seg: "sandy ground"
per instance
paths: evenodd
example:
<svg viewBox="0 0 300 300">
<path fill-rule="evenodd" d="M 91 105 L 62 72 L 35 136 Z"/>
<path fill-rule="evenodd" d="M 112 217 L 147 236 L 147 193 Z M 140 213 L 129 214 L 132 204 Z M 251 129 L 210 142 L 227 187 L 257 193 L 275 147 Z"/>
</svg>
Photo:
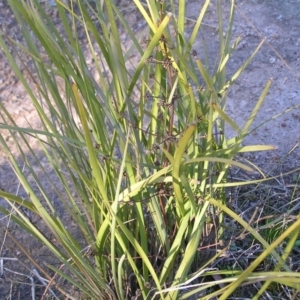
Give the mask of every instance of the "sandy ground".
<svg viewBox="0 0 300 300">
<path fill-rule="evenodd" d="M 300 75 L 299 67 L 300 61 L 300 0 L 237 0 L 235 24 L 233 30 L 233 37 L 242 36 L 242 41 L 230 59 L 228 74 L 233 74 L 249 56 L 262 39 L 266 38 L 263 46 L 251 64 L 229 90 L 227 96 L 227 111 L 241 127 L 245 123 L 268 80 L 272 78 L 273 82 L 270 90 L 254 124 L 253 128 L 271 120 L 253 131 L 245 141 L 245 145 L 256 144 L 271 144 L 277 147 L 276 151 L 264 153 L 247 154 L 246 157 L 258 164 L 267 171 L 276 166 L 278 172 L 290 170 L 299 166 L 300 152 L 299 148 L 300 134 L 300 91 L 299 87 Z M 40 127 L 29 98 L 21 84 L 13 73 L 5 57 L 0 50 L 0 100 L 11 114 L 16 123 L 21 126 L 26 126 L 29 121 L 34 128 Z M 213 70 L 218 54 L 218 48 L 217 15 L 215 1 L 211 5 L 204 20 L 205 24 L 202 28 L 194 48 L 202 59 L 207 51 L 209 68 Z M 20 196 L 25 196 L 22 191 L 18 189 L 18 183 L 5 158 L 0 150 L 0 188 L 12 193 L 16 193 Z M 5 0 L 0 0 L 0 29 L 9 36 L 13 38 L 21 39 L 20 29 L 12 17 Z M 0 257 L 15 257 L 21 260 L 23 255 L 14 245 L 7 241 L 0 245 Z M 190 0 L 186 8 L 190 26 L 197 17 L 199 10 L 203 1 L 195 0 Z M 6 277 L 0 284 L 0 298 L 2 299 L 11 293 L 15 296 L 23 292 L 22 287 L 14 287 L 15 291 L 11 291 Z M 9 265 L 6 259 L 4 264 L 18 270 L 20 266 L 19 262 Z M 17 232 L 17 237 L 21 242 L 26 240 L 26 235 Z M 224 1 L 225 12 L 229 11 L 229 1 Z M 33 242 L 29 247 L 38 253 L 36 246 Z M 9 140 L 10 138 L 4 131 L 0 132 Z M 1 227 L 1 237 L 5 236 L 4 231 Z M 230 136 L 234 133 L 229 129 L 227 134 Z M 120 1 L 120 5 L 127 3 L 129 1 Z M 12 153 L 18 153 L 15 146 Z M 44 159 L 42 155 L 38 153 L 40 160 Z M 142 27 L 144 23 L 136 23 Z M 0 205 L 4 205 L 4 202 L 0 200 Z M 26 269 L 28 273 L 32 269 Z M 5 223 L 5 219 L 0 220 Z"/>
<path fill-rule="evenodd" d="M 228 65 L 228 74 L 233 74 L 264 37 L 265 43 L 250 65 L 230 89 L 227 95 L 227 111 L 239 126 L 243 126 L 250 114 L 267 82 L 271 77 L 273 81 L 271 88 L 252 128 L 256 127 L 274 117 L 271 121 L 253 131 L 245 141 L 245 145 L 256 144 L 270 144 L 276 146 L 278 150 L 266 153 L 258 153 L 248 156 L 257 163 L 272 164 L 289 154 L 288 164 L 291 168 L 299 166 L 300 150 L 298 146 L 300 139 L 300 93 L 299 86 L 300 74 L 299 70 L 300 58 L 300 19 L 298 15 L 300 11 L 300 1 L 280 1 L 272 0 L 268 1 L 250 0 L 237 2 L 235 23 L 233 30 L 233 37 L 243 36 L 242 41 L 232 56 Z M 218 52 L 218 45 L 216 41 L 218 33 L 211 27 L 206 26 L 194 48 L 198 51 L 206 46 L 211 66 Z M 205 20 L 210 25 L 216 25 L 216 10 L 212 7 Z M 198 0 L 186 8 L 191 18 L 197 17 L 195 7 Z M 291 110 L 275 118 L 275 116 L 291 108 Z M 228 135 L 233 135 L 229 129 Z M 297 146 L 290 154 L 288 152 Z M 227 24 L 224 21 L 225 29 Z"/>
</svg>

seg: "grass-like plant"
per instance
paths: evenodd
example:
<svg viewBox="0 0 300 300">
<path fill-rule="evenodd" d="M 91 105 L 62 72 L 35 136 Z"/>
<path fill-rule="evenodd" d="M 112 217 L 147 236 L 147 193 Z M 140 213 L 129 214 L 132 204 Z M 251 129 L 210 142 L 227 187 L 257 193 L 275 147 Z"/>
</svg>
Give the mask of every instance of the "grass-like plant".
<svg viewBox="0 0 300 300">
<path fill-rule="evenodd" d="M 297 288 L 299 276 L 291 272 L 285 263 L 286 254 L 281 258 L 275 248 L 286 238 L 291 237 L 286 250 L 290 252 L 299 232 L 299 219 L 270 245 L 262 236 L 226 205 L 226 188 L 242 182 L 228 182 L 228 169 L 233 166 L 252 172 L 253 168 L 234 160 L 236 154 L 241 152 L 271 150 L 272 146 L 255 145 L 243 147 L 242 143 L 270 87 L 269 81 L 242 129 L 225 112 L 226 92 L 247 66 L 261 46 L 263 41 L 231 78 L 226 78 L 226 68 L 240 40 L 230 41 L 235 6 L 232 0 L 227 32 L 223 27 L 221 1 L 217 1 L 219 21 L 219 53 L 218 66 L 214 72 L 204 65 L 193 47 L 210 0 L 205 0 L 189 38 L 185 34 L 185 1 L 162 1 L 148 0 L 147 4 L 134 0 L 134 4 L 149 28 L 148 35 L 143 41 L 137 39 L 117 6 L 111 0 L 99 0 L 94 7 L 86 0 L 65 2 L 57 0 L 56 5 L 64 32 L 59 32 L 38 0 L 8 0 L 14 14 L 22 28 L 26 46 L 15 43 L 15 47 L 24 52 L 34 61 L 36 93 L 32 91 L 0 34 L 0 43 L 16 73 L 29 94 L 42 122 L 42 128 L 19 128 L 3 106 L 0 113 L 3 120 L 0 127 L 9 131 L 34 181 L 35 187 L 24 174 L 5 139 L 0 135 L 0 141 L 20 182 L 28 195 L 27 200 L 0 190 L 0 196 L 4 197 L 14 210 L 14 214 L 0 206 L 1 212 L 7 215 L 47 247 L 62 264 L 60 268 L 49 265 L 56 275 L 50 276 L 39 266 L 45 277 L 66 297 L 73 297 L 60 285 L 62 277 L 79 289 L 83 297 L 94 299 L 190 299 L 194 295 L 201 295 L 201 299 L 212 299 L 215 295 L 224 300 L 241 285 L 266 280 L 265 290 L 270 280 Z M 234 218 L 245 231 L 250 233 L 266 250 L 244 271 L 217 270 L 209 267 L 230 245 L 219 245 L 225 226 L 224 218 Z M 56 179 L 48 178 L 64 209 L 62 214 L 51 201 L 51 195 L 42 184 L 27 157 L 31 155 L 39 163 L 35 151 L 27 141 L 27 135 L 35 137 L 56 174 Z M 88 70 L 84 52 L 76 31 L 79 24 L 84 30 L 99 78 L 95 80 Z M 254 273 L 255 268 L 270 254 L 277 259 L 279 268 L 273 272 Z M 132 41 L 132 48 L 124 51 L 119 35 L 121 25 Z M 44 227 L 34 226 L 22 207 L 43 218 Z M 236 137 L 227 141 L 225 133 L 225 123 L 236 131 Z M 76 230 L 71 231 L 64 220 L 67 214 L 76 224 Z M 139 62 L 134 66 L 130 60 L 133 50 Z M 55 242 L 47 238 L 50 232 L 55 238 Z M 281 277 L 275 272 L 283 268 Z M 208 255 L 203 249 L 213 249 Z M 64 82 L 64 88 L 59 87 L 59 82 Z M 40 165 L 46 176 L 48 172 Z"/>
</svg>

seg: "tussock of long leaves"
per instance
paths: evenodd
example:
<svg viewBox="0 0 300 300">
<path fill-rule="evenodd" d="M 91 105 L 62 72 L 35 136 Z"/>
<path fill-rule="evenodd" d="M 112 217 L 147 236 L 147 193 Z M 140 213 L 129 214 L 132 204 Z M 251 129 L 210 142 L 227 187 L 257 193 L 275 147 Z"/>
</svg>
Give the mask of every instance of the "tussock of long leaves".
<svg viewBox="0 0 300 300">
<path fill-rule="evenodd" d="M 27 53 L 35 63 L 37 93 L 33 94 L 0 35 L 0 42 L 15 71 L 30 95 L 42 122 L 42 129 L 18 128 L 4 108 L 0 115 L 7 121 L 0 128 L 19 132 L 18 139 L 12 134 L 16 144 L 26 144 L 18 149 L 43 197 L 38 197 L 28 178 L 24 176 L 15 157 L 10 156 L 11 163 L 29 197 L 25 200 L 2 191 L 0 193 L 11 204 L 16 203 L 41 217 L 59 246 L 47 238 L 47 232 L 34 226 L 19 208 L 12 219 L 47 246 L 65 267 L 49 266 L 56 274 L 50 282 L 58 287 L 61 276 L 80 289 L 82 293 L 94 299 L 178 299 L 187 299 L 197 292 L 204 300 L 218 295 L 224 300 L 243 283 L 251 283 L 259 277 L 286 283 L 291 273 L 285 262 L 286 257 L 280 257 L 275 247 L 291 233 L 298 234 L 298 220 L 270 246 L 264 238 L 226 205 L 226 187 L 237 185 L 241 182 L 228 182 L 228 169 L 233 166 L 252 172 L 252 168 L 233 160 L 238 152 L 270 150 L 271 146 L 241 146 L 270 86 L 268 82 L 243 129 L 225 114 L 226 93 L 252 59 L 261 46 L 263 41 L 231 78 L 226 78 L 226 66 L 240 40 L 231 43 L 231 28 L 233 23 L 234 5 L 232 1 L 227 34 L 223 35 L 224 29 L 220 20 L 220 57 L 218 70 L 212 75 L 192 48 L 210 1 L 205 1 L 189 37 L 185 38 L 185 1 L 179 1 L 179 7 L 172 1 L 148 1 L 146 5 L 134 0 L 134 5 L 147 24 L 149 34 L 141 41 L 137 39 L 119 9 L 110 0 L 98 1 L 93 6 L 86 1 L 55 2 L 64 32 L 58 31 L 38 0 L 18 1 L 8 0 L 24 34 Z M 230 242 L 221 245 L 220 240 L 224 232 L 224 219 L 233 218 L 266 249 L 244 272 L 231 272 L 209 268 L 217 258 L 230 247 Z M 28 134 L 36 136 L 57 177 L 54 182 L 49 179 L 53 187 L 63 186 L 64 192 L 57 192 L 64 211 L 76 224 L 81 240 L 77 240 L 75 233 L 68 230 L 64 220 L 55 213 L 57 209 L 50 200 L 51 196 L 44 188 L 25 157 L 30 153 L 34 156 L 35 150 L 25 141 Z M 259 263 L 271 253 L 286 272 L 278 280 L 277 273 L 257 275 L 253 272 Z M 78 25 L 85 30 L 87 42 L 99 76 L 97 82 L 89 73 L 84 52 L 75 30 Z M 120 26 L 130 37 L 133 44 L 125 53 L 120 38 Z M 224 132 L 226 123 L 236 131 L 236 137 L 228 141 Z M 5 140 L 0 136 L 1 144 L 9 155 L 10 150 Z M 128 61 L 133 48 L 139 61 Z M 58 78 L 64 82 L 63 96 L 58 87 Z M 222 17 L 221 1 L 217 2 L 219 21 Z M 133 72 L 127 72 L 128 63 L 135 66 Z M 199 281 L 205 279 L 201 285 L 186 286 Z M 31 31 L 39 41 L 40 47 L 33 40 Z M 47 55 L 46 63 L 40 46 Z M 8 210 L 0 208 L 3 213 L 9 214 Z M 39 99 L 38 95 L 43 98 L 43 106 Z M 216 282 L 210 278 L 221 278 Z M 91 249 L 88 255 L 84 249 Z M 95 53 L 100 49 L 100 57 Z"/>
</svg>

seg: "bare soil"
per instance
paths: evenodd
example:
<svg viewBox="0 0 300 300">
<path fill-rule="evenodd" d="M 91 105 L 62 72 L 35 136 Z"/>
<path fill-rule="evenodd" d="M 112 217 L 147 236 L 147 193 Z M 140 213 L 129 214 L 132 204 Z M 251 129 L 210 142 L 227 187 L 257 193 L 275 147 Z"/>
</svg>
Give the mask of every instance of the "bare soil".
<svg viewBox="0 0 300 300">
<path fill-rule="evenodd" d="M 264 44 L 250 65 L 246 69 L 243 74 L 233 85 L 227 93 L 227 111 L 241 127 L 250 115 L 267 81 L 272 78 L 273 83 L 264 103 L 254 123 L 253 130 L 245 140 L 245 145 L 260 144 L 270 144 L 276 146 L 277 150 L 264 153 L 247 154 L 243 157 L 259 165 L 264 171 L 278 174 L 295 169 L 300 166 L 300 151 L 299 147 L 300 137 L 300 91 L 299 87 L 300 75 L 299 69 L 300 59 L 300 0 L 237 0 L 233 38 L 243 36 L 242 41 L 230 59 L 228 76 L 232 75 L 249 56 L 258 44 L 265 38 Z M 4 263 L 4 274 L 0 274 L 0 299 L 31 299 L 31 278 L 37 283 L 35 293 L 36 299 L 41 299 L 45 289 L 32 273 L 34 267 L 15 242 L 6 235 L 5 227 L 8 223 L 10 229 L 18 242 L 41 263 L 47 262 L 56 263 L 47 251 L 33 239 L 1 215 L 0 238 L 0 262 Z M 20 126 L 27 127 L 29 122 L 33 128 L 40 128 L 40 123 L 37 117 L 30 99 L 22 85 L 14 74 L 4 54 L 0 48 L 0 100 L 12 116 L 15 122 Z M 216 1 L 212 1 L 194 47 L 200 58 L 207 59 L 210 71 L 214 69 L 218 58 L 219 48 L 218 41 Z M 24 191 L 19 187 L 17 179 L 12 171 L 3 152 L 0 148 L 0 188 L 8 192 L 26 198 Z M 6 36 L 23 42 L 22 34 L 5 0 L 0 0 L 0 28 Z M 146 25 L 133 10 L 131 1 L 122 0 L 119 4 L 136 28 L 137 35 Z M 287 186 L 294 185 L 299 172 L 292 176 L 279 178 L 276 184 L 284 191 L 277 202 L 282 204 L 289 199 L 290 190 Z M 190 0 L 187 5 L 187 22 L 191 28 L 186 30 L 188 35 L 204 1 Z M 11 143 L 12 154 L 18 155 L 18 150 L 8 133 L 2 130 L 0 133 Z M 29 142 L 37 149 L 37 156 L 47 168 L 47 162 L 38 148 L 38 144 L 33 139 Z M 54 7 L 49 6 L 49 12 L 53 18 L 58 18 Z M 230 7 L 229 1 L 224 1 L 224 12 L 228 15 Z M 248 199 L 243 206 L 259 205 L 260 201 L 252 202 Z M 122 36 L 126 48 L 128 44 L 126 36 Z M 228 127 L 228 136 L 233 136 L 233 131 Z M 0 198 L 0 205 L 7 206 L 4 200 Z M 55 176 L 49 168 L 49 176 Z M 224 17 L 224 28 L 228 25 Z M 47 177 L 43 180 L 47 188 Z M 92 59 L 88 58 L 92 68 Z M 242 211 L 248 207 L 241 206 Z M 30 79 L 29 74 L 23 73 Z M 51 192 L 50 186 L 47 192 Z M 17 56 L 16 61 L 20 63 Z"/>
</svg>

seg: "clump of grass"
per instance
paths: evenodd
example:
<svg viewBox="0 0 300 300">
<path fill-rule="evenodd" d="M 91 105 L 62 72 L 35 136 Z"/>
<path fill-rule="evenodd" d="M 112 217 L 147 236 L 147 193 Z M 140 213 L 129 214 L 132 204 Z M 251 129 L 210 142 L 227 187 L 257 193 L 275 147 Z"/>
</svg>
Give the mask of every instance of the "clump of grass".
<svg viewBox="0 0 300 300">
<path fill-rule="evenodd" d="M 279 266 L 289 271 L 285 261 L 275 250 L 276 246 L 291 233 L 298 232 L 299 220 L 290 227 L 270 246 L 265 239 L 227 206 L 225 188 L 241 184 L 240 182 L 228 182 L 227 174 L 230 167 L 235 166 L 250 172 L 254 169 L 233 159 L 238 152 L 271 150 L 272 146 L 241 146 L 272 82 L 267 83 L 244 127 L 240 129 L 225 112 L 226 93 L 260 48 L 263 41 L 231 78 L 226 79 L 226 66 L 241 38 L 231 42 L 234 7 L 232 0 L 228 29 L 223 35 L 221 0 L 217 3 L 219 18 L 220 57 L 216 72 L 211 76 L 194 49 L 193 45 L 210 1 L 204 3 L 189 38 L 185 38 L 185 1 L 179 1 L 178 8 L 173 1 L 148 1 L 146 5 L 133 0 L 149 29 L 148 36 L 140 44 L 117 6 L 109 0 L 96 2 L 96 7 L 92 7 L 88 1 L 55 2 L 63 27 L 64 40 L 38 0 L 18 1 L 9 0 L 13 12 L 23 29 L 26 46 L 21 48 L 33 59 L 37 76 L 35 80 L 37 93 L 33 93 L 0 35 L 0 42 L 15 71 L 27 90 L 42 122 L 42 129 L 18 128 L 3 106 L 1 116 L 6 121 L 0 127 L 10 131 L 15 142 L 19 147 L 20 154 L 34 179 L 37 191 L 23 173 L 4 138 L 0 136 L 1 143 L 8 155 L 12 166 L 28 196 L 26 200 L 0 190 L 0 194 L 15 209 L 12 219 L 44 244 L 62 264 L 61 269 L 49 264 L 55 275 L 51 277 L 39 268 L 65 296 L 72 297 L 60 285 L 59 277 L 63 278 L 79 289 L 83 295 L 95 299 L 178 299 L 187 299 L 197 294 L 206 299 L 217 296 L 224 300 L 243 283 L 249 284 L 257 280 L 271 280 L 283 282 L 292 273 L 285 273 L 286 277 L 276 278 L 277 273 L 254 275 L 254 269 L 271 253 L 279 262 Z M 234 219 L 267 249 L 246 270 L 238 272 L 208 268 L 230 245 L 221 245 L 225 217 Z M 35 158 L 35 151 L 26 141 L 27 134 L 35 137 L 57 176 L 56 181 L 49 180 L 57 194 L 66 214 L 76 223 L 76 232 L 70 232 L 66 223 L 50 200 L 51 196 L 44 188 L 35 171 L 26 158 L 29 152 Z M 97 82 L 89 72 L 84 53 L 75 29 L 78 23 L 84 28 L 88 43 L 99 77 Z M 123 50 L 116 19 L 124 28 L 132 41 L 132 46 L 127 52 Z M 34 226 L 21 207 L 42 218 L 47 229 Z M 137 53 L 139 60 L 132 73 L 126 70 L 132 50 Z M 236 138 L 226 140 L 225 123 L 236 131 Z M 34 43 L 31 32 L 35 35 L 47 57 L 46 62 L 40 48 Z M 48 230 L 55 236 L 55 243 L 47 238 Z M 63 97 L 58 85 L 60 80 L 64 82 Z M 64 189 L 64 193 L 57 191 L 58 182 Z M 208 248 L 213 250 L 207 255 L 201 250 Z M 8 215 L 10 211 L 0 207 L 1 212 Z M 100 59 L 96 54 L 96 47 L 101 50 Z M 205 278 L 201 285 L 194 284 Z M 79 13 L 74 12 L 75 2 Z M 12 133 L 18 131 L 18 138 Z M 216 281 L 208 278 L 221 278 Z"/>
</svg>

